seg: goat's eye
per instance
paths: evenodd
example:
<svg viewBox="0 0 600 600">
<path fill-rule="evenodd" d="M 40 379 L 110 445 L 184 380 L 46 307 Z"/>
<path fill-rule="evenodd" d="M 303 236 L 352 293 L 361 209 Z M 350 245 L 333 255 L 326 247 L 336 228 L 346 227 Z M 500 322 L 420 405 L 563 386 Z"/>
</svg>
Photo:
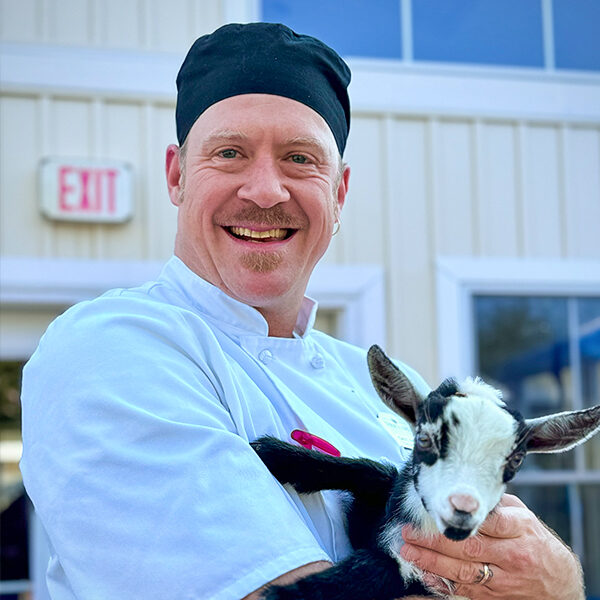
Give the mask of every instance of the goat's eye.
<svg viewBox="0 0 600 600">
<path fill-rule="evenodd" d="M 515 471 L 516 470 L 520 467 L 523 462 L 525 455 L 524 453 L 518 453 L 509 458 L 508 462 L 508 466 L 511 470 Z"/>
<path fill-rule="evenodd" d="M 433 444 L 431 437 L 425 433 L 418 433 L 416 437 L 416 444 L 418 449 L 423 450 L 428 450 L 432 448 Z"/>
</svg>

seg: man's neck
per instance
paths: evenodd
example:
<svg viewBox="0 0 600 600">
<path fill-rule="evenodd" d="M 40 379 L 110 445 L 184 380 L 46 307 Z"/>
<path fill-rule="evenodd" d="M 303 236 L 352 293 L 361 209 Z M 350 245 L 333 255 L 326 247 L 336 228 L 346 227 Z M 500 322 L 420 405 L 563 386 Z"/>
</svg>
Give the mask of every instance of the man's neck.
<svg viewBox="0 0 600 600">
<path fill-rule="evenodd" d="M 264 317 L 268 324 L 269 328 L 269 337 L 292 338 L 296 327 L 301 301 L 297 306 L 293 306 L 287 307 L 283 310 L 279 307 L 275 309 L 270 307 L 255 307 L 258 312 Z"/>
</svg>

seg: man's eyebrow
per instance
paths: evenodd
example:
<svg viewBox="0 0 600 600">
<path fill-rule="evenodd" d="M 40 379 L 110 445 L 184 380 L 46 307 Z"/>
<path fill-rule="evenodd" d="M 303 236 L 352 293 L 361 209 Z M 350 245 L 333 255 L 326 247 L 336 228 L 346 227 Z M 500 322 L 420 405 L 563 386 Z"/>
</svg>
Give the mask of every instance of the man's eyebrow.
<svg viewBox="0 0 600 600">
<path fill-rule="evenodd" d="M 323 141 L 316 137 L 308 136 L 296 136 L 285 141 L 286 145 L 304 145 L 318 147 L 325 151 L 326 146 Z"/>
<path fill-rule="evenodd" d="M 202 142 L 202 148 L 207 150 L 219 145 L 231 143 L 231 144 L 244 142 L 248 140 L 249 136 L 240 130 L 230 129 L 220 129 L 212 132 L 207 135 Z M 326 143 L 317 137 L 313 136 L 295 136 L 284 140 L 281 144 L 282 147 L 290 147 L 309 148 L 314 152 L 319 154 L 324 158 L 329 156 L 330 152 Z"/>
<path fill-rule="evenodd" d="M 294 146 L 307 147 L 313 149 L 313 151 L 319 152 L 323 157 L 327 157 L 330 153 L 328 146 L 324 142 L 324 141 L 316 137 L 308 136 L 296 136 L 285 141 L 284 146 Z"/>
<path fill-rule="evenodd" d="M 247 140 L 248 136 L 241 131 L 229 129 L 224 129 L 220 130 L 214 131 L 207 135 L 202 142 L 202 147 L 205 148 L 210 147 L 224 143 L 228 143 L 241 142 Z"/>
</svg>

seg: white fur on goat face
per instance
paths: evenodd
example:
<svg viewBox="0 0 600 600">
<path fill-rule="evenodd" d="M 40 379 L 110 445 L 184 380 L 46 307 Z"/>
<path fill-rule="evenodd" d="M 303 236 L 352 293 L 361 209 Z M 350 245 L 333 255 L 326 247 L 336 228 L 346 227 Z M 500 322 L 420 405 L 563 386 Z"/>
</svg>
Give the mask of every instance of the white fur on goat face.
<svg viewBox="0 0 600 600">
<path fill-rule="evenodd" d="M 463 539 L 475 533 L 486 517 L 499 501 L 505 489 L 503 477 L 506 460 L 515 446 L 517 423 L 511 414 L 505 410 L 494 389 L 479 381 L 469 379 L 458 387 L 458 393 L 444 399 L 438 398 L 437 407 L 433 408 L 431 397 L 425 399 L 417 425 L 416 442 L 414 456 L 416 473 L 415 482 L 417 491 L 424 505 L 439 531 L 452 539 Z M 426 444 L 431 443 L 431 452 L 424 451 L 419 442 L 420 437 Z"/>
</svg>

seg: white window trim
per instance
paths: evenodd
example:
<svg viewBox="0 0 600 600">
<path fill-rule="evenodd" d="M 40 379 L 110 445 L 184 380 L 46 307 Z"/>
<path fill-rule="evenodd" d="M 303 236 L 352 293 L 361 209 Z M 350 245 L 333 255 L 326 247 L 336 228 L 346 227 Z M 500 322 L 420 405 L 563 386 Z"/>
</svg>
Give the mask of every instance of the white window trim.
<svg viewBox="0 0 600 600">
<path fill-rule="evenodd" d="M 128 261 L 2 257 L 0 261 L 0 306 L 26 308 L 54 308 L 63 309 L 78 302 L 93 298 L 112 288 L 131 287 L 156 278 L 164 263 L 152 261 Z M 364 347 L 374 343 L 385 344 L 385 306 L 384 273 L 382 267 L 366 265 L 353 266 L 322 263 L 316 267 L 306 293 L 319 302 L 319 307 L 339 312 L 339 337 L 351 343 Z M 5 339 L 2 344 L 6 348 L 11 348 L 11 341 Z M 16 339 L 13 346 L 19 347 Z"/>
<path fill-rule="evenodd" d="M 348 342 L 364 348 L 376 343 L 385 347 L 386 340 L 385 276 L 383 267 L 378 265 L 340 265 L 320 263 L 314 271 L 308 286 L 307 294 L 319 302 L 319 307 L 338 312 L 338 337 Z"/>
<path fill-rule="evenodd" d="M 540 295 L 563 296 L 600 296 L 600 260 L 554 260 L 439 257 L 436 262 L 439 369 L 442 377 L 454 376 L 460 378 L 475 374 L 473 300 L 474 294 Z M 530 485 L 542 485 L 597 484 L 600 480 L 600 471 L 583 470 L 583 457 L 580 446 L 575 470 L 545 471 L 522 471 L 514 483 Z M 577 554 L 583 558 L 585 548 L 580 515 L 571 512 L 572 547 Z M 571 486 L 568 493 L 575 494 L 575 490 Z"/>
<path fill-rule="evenodd" d="M 438 359 L 441 378 L 452 376 L 459 378 L 475 374 L 473 315 L 472 311 L 473 295 L 480 293 L 490 294 L 574 296 L 600 295 L 600 260 L 561 260 L 441 257 L 436 260 L 438 338 Z"/>
</svg>

